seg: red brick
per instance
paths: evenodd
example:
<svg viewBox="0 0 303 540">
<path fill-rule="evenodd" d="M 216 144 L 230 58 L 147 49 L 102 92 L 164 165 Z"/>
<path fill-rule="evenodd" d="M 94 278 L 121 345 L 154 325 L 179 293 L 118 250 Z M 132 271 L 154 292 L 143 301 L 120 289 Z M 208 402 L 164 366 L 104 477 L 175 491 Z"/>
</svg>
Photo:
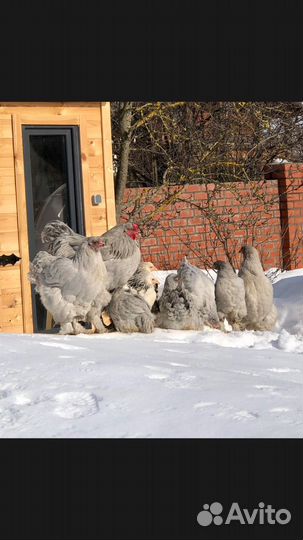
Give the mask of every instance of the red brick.
<svg viewBox="0 0 303 540">
<path fill-rule="evenodd" d="M 180 250 L 180 245 L 174 244 L 175 245 L 171 245 L 170 248 L 169 248 L 171 252 L 175 252 Z M 185 250 L 185 245 L 184 248 Z"/>
<path fill-rule="evenodd" d="M 186 191 L 187 193 L 191 193 L 200 192 L 202 187 L 201 185 L 197 184 L 192 184 L 194 185 L 189 185 L 186 187 Z"/>
<path fill-rule="evenodd" d="M 156 246 L 157 244 L 157 239 L 155 238 L 146 238 L 141 241 L 141 245 L 147 247 L 152 246 Z"/>
<path fill-rule="evenodd" d="M 299 170 L 301 171 L 290 171 L 286 177 L 288 182 L 289 181 L 292 179 L 302 179 L 303 181 L 303 170 Z"/>
<path fill-rule="evenodd" d="M 199 242 L 201 240 L 201 236 L 198 234 L 194 234 L 190 236 L 190 241 L 193 242 Z"/>
<path fill-rule="evenodd" d="M 298 209 L 290 209 L 289 213 L 288 214 L 289 220 L 291 220 L 295 218 L 300 216 L 301 214 L 300 209 L 296 208 Z"/>
<path fill-rule="evenodd" d="M 146 213 L 150 213 L 155 211 L 155 206 L 151 204 L 148 204 L 144 206 L 143 211 Z"/>
<path fill-rule="evenodd" d="M 189 209 L 185 209 L 180 211 L 179 216 L 182 218 L 188 218 L 193 216 L 193 210 Z"/>
<path fill-rule="evenodd" d="M 185 233 L 186 231 L 186 234 L 194 234 L 196 231 L 196 227 L 191 226 L 187 226 L 184 230 Z"/>
<path fill-rule="evenodd" d="M 185 219 L 173 219 L 172 222 L 172 226 L 175 227 L 183 227 L 187 225 L 187 220 Z"/>
<path fill-rule="evenodd" d="M 179 211 L 185 209 L 189 208 L 188 207 L 188 203 L 186 202 L 177 202 L 176 204 L 175 202 L 175 206 L 174 204 L 176 210 Z"/>
<path fill-rule="evenodd" d="M 293 207 L 296 208 L 303 208 L 303 202 L 300 200 L 294 200 L 293 203 Z"/>
<path fill-rule="evenodd" d="M 150 249 L 150 253 L 153 254 L 158 254 L 162 253 L 162 247 L 160 246 L 152 246 Z"/>
<path fill-rule="evenodd" d="M 163 229 L 161 228 L 154 230 L 154 233 L 153 233 L 156 238 L 163 237 L 164 235 L 165 234 Z"/>
<path fill-rule="evenodd" d="M 159 223 L 160 224 L 162 228 L 169 227 L 171 226 L 171 224 L 170 220 L 163 220 L 161 219 Z"/>
<path fill-rule="evenodd" d="M 208 194 L 205 192 L 201 192 L 195 193 L 194 197 L 191 197 L 191 199 L 194 203 L 196 201 L 207 200 L 208 198 Z"/>
<path fill-rule="evenodd" d="M 201 225 L 201 224 L 203 221 L 202 215 L 201 217 L 194 217 L 189 219 L 188 222 L 191 225 Z"/>
<path fill-rule="evenodd" d="M 300 216 L 296 216 L 298 217 L 293 218 L 292 223 L 293 223 L 303 226 L 303 220 L 301 214 Z"/>
<path fill-rule="evenodd" d="M 195 217 L 200 217 L 201 220 L 203 213 L 203 212 L 202 208 L 193 207 L 193 212 Z"/>
<path fill-rule="evenodd" d="M 176 230 L 170 229 L 169 229 L 165 231 L 165 235 L 166 237 L 171 236 L 175 236 L 176 234 Z"/>
<path fill-rule="evenodd" d="M 168 236 L 164 237 L 163 242 L 164 247 L 165 245 L 169 245 L 173 243 L 175 243 L 175 236 Z"/>
</svg>

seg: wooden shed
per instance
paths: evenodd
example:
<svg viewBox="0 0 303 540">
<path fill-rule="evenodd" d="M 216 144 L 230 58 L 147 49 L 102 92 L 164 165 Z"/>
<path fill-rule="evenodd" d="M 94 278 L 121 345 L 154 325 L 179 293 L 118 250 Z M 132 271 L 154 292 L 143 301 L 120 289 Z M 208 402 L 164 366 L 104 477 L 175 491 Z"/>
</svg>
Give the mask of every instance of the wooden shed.
<svg viewBox="0 0 303 540">
<path fill-rule="evenodd" d="M 99 235 L 115 225 L 115 211 L 110 114 L 110 103 L 0 103 L 0 333 L 28 333 L 44 330 L 46 323 L 46 314 L 28 280 L 29 263 L 41 246 L 40 234 L 44 224 L 52 219 L 62 219 L 78 232 L 87 235 Z M 8 264 L 13 253 L 21 259 L 14 264 Z"/>
</svg>

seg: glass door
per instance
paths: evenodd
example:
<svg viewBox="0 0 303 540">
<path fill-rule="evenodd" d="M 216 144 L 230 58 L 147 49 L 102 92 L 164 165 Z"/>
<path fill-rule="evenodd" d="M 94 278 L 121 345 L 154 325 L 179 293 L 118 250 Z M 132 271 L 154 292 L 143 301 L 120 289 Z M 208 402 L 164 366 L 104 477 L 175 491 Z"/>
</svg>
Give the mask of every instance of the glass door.
<svg viewBox="0 0 303 540">
<path fill-rule="evenodd" d="M 41 241 L 41 233 L 45 224 L 52 220 L 59 219 L 65 222 L 75 231 L 84 234 L 82 190 L 79 132 L 76 126 L 55 127 L 35 126 L 23 126 L 23 135 L 25 171 L 30 259 L 32 260 L 37 252 L 46 248 Z M 34 330 L 39 332 L 46 329 L 46 312 L 41 303 L 39 297 L 32 286 Z"/>
</svg>

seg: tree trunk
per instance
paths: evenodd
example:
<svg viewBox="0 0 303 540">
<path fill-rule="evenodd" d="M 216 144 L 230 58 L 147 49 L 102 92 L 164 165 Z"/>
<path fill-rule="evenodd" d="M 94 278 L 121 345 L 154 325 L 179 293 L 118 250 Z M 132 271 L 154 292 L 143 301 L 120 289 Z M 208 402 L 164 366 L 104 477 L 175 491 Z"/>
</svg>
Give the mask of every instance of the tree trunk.
<svg viewBox="0 0 303 540">
<path fill-rule="evenodd" d="M 127 181 L 128 173 L 129 159 L 132 131 L 132 119 L 133 113 L 132 106 L 132 102 L 125 102 L 121 112 L 121 116 L 120 127 L 122 139 L 119 164 L 115 181 L 115 192 L 116 210 L 117 222 L 120 222 L 123 199 Z"/>
</svg>

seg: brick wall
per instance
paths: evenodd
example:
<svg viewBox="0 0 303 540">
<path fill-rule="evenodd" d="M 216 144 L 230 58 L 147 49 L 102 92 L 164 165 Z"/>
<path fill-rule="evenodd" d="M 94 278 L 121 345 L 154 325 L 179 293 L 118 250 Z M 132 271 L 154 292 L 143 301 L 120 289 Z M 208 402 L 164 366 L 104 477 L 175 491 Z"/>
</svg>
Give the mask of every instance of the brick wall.
<svg viewBox="0 0 303 540">
<path fill-rule="evenodd" d="M 303 242 L 301 241 L 303 229 L 303 164 L 286 164 L 277 166 L 260 181 L 247 184 L 241 183 L 195 185 L 175 186 L 158 190 L 151 188 L 127 189 L 125 195 L 125 207 L 124 216 L 135 219 L 143 231 L 141 248 L 144 260 L 150 260 L 160 269 L 176 268 L 185 256 L 194 264 L 201 267 L 210 265 L 213 259 L 226 259 L 224 244 L 225 243 L 235 262 L 240 263 L 239 249 L 243 243 L 253 243 L 258 247 L 265 269 L 274 266 L 288 268 L 303 267 Z"/>
</svg>

